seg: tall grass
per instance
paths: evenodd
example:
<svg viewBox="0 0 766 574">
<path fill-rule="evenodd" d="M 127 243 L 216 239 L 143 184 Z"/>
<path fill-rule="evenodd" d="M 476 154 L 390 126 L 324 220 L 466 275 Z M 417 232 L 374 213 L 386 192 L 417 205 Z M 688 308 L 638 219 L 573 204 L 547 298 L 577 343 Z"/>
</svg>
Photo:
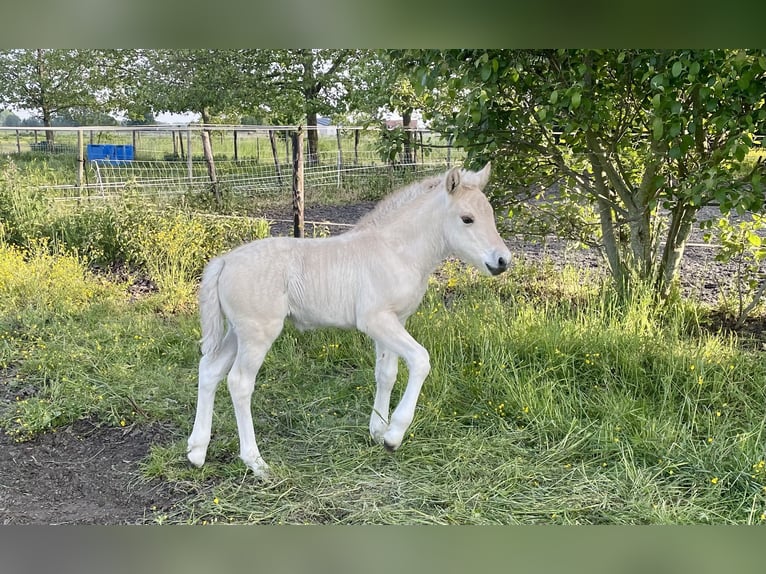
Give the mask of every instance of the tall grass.
<svg viewBox="0 0 766 574">
<path fill-rule="evenodd" d="M 533 523 L 762 523 L 766 509 L 766 470 L 764 464 L 765 365 L 760 354 L 738 349 L 736 339 L 703 332 L 691 310 L 657 311 L 642 296 L 619 306 L 599 282 L 577 280 L 572 269 L 562 273 L 520 264 L 499 280 L 479 277 L 448 262 L 408 326 L 431 353 L 432 369 L 423 390 L 414 423 L 401 449 L 392 455 L 368 441 L 367 424 L 374 388 L 374 357 L 371 342 L 360 333 L 330 330 L 301 333 L 288 326 L 266 359 L 254 400 L 254 417 L 258 441 L 275 474 L 267 484 L 257 483 L 238 460 L 236 426 L 224 384 L 219 392 L 208 464 L 201 469 L 190 469 L 184 458 L 185 439 L 193 418 L 198 331 L 196 313 L 186 309 L 171 315 L 156 315 L 151 299 L 130 303 L 121 288 L 91 275 L 72 256 L 26 253 L 5 245 L 0 270 L 0 366 L 9 374 L 4 383 L 20 395 L 2 415 L 0 426 L 21 440 L 85 416 L 116 427 L 160 421 L 174 429 L 175 441 L 154 447 L 142 467 L 144 475 L 180 484 L 190 495 L 180 504 L 149 517 L 159 522 L 374 523 L 500 524 Z M 407 375 L 403 365 L 395 394 L 399 394 Z M 31 289 L 31 283 L 51 287 Z"/>
<path fill-rule="evenodd" d="M 0 240 L 0 393 L 0 428 L 18 440 L 28 440 L 83 418 L 118 427 L 163 422 L 173 439 L 155 446 L 141 467 L 142 476 L 176 483 L 188 496 L 173 507 L 147 514 L 155 522 L 514 524 L 518 523 L 649 524 L 676 523 L 752 524 L 766 522 L 766 363 L 761 352 L 742 349 L 735 336 L 708 332 L 704 327 L 705 310 L 690 302 L 659 308 L 648 291 L 634 290 L 629 300 L 618 301 L 601 279 L 577 269 L 519 263 L 499 278 L 483 278 L 450 261 L 433 278 L 422 304 L 407 325 L 430 352 L 432 368 L 420 398 L 414 422 L 402 447 L 393 455 L 370 442 L 366 431 L 374 390 L 374 355 L 371 342 L 358 332 L 330 330 L 302 333 L 288 325 L 265 360 L 253 401 L 256 436 L 274 475 L 266 484 L 255 481 L 238 459 L 237 431 L 225 384 L 218 394 L 208 463 L 201 469 L 189 468 L 183 453 L 195 410 L 199 328 L 192 296 L 197 275 L 208 257 L 245 237 L 266 233 L 257 221 L 250 228 L 188 212 L 148 208 L 131 196 L 119 204 L 64 212 L 42 199 L 26 195 L 18 175 L 6 169 L 0 182 L 2 233 Z M 125 284 L 92 270 L 94 263 L 119 260 L 151 275 L 159 290 L 136 299 L 128 296 Z M 402 364 L 394 400 L 400 395 L 408 373 Z"/>
</svg>

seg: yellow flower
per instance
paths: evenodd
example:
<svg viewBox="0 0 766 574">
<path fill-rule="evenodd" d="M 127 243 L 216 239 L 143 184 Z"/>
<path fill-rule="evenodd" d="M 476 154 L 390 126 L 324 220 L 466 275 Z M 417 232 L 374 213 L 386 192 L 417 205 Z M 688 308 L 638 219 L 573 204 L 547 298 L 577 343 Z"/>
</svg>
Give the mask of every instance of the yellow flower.
<svg viewBox="0 0 766 574">
<path fill-rule="evenodd" d="M 719 480 L 718 477 L 714 477 L 710 479 L 711 484 L 715 485 L 717 484 Z"/>
<path fill-rule="evenodd" d="M 220 498 L 216 497 L 213 499 L 213 503 L 217 505 L 219 504 L 219 499 Z"/>
</svg>

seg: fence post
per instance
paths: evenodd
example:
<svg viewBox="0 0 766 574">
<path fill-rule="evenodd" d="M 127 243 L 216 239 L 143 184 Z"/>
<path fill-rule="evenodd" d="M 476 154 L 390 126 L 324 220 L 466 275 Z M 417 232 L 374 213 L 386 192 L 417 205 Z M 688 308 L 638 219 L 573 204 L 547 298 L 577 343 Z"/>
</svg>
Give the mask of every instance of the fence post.
<svg viewBox="0 0 766 574">
<path fill-rule="evenodd" d="M 337 188 L 340 189 L 341 187 L 341 174 L 343 166 L 343 162 L 341 140 L 341 130 L 340 126 L 336 126 L 336 135 L 338 151 L 337 154 Z"/>
<path fill-rule="evenodd" d="M 16 142 L 17 150 L 18 154 L 21 154 L 20 137 L 20 132 L 17 128 L 16 133 Z"/>
<path fill-rule="evenodd" d="M 354 165 L 357 166 L 358 164 L 358 148 L 359 144 L 360 132 L 359 128 L 355 128 L 354 133 Z"/>
<path fill-rule="evenodd" d="M 83 130 L 79 129 L 77 132 L 77 162 L 76 183 L 78 190 L 82 191 L 84 175 L 84 164 L 85 160 L 84 155 L 84 145 Z"/>
<path fill-rule="evenodd" d="M 186 151 L 187 157 L 187 164 L 188 176 L 190 184 L 193 183 L 192 153 L 191 138 L 191 127 L 187 124 L 187 147 Z"/>
<path fill-rule="evenodd" d="M 238 161 L 238 132 L 235 128 L 233 131 L 234 158 L 234 161 Z"/>
<path fill-rule="evenodd" d="M 292 134 L 293 162 L 293 201 L 294 223 L 294 236 L 300 238 L 304 237 L 304 181 L 303 158 L 303 127 L 299 126 L 298 131 Z"/>
</svg>

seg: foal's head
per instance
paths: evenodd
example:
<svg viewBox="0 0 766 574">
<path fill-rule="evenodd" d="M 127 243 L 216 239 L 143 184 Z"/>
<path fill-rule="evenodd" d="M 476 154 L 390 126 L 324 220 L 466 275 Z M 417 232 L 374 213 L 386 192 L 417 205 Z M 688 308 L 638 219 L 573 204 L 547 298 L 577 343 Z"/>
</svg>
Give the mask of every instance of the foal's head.
<svg viewBox="0 0 766 574">
<path fill-rule="evenodd" d="M 506 270 L 510 260 L 510 251 L 498 233 L 496 228 L 493 209 L 483 192 L 490 175 L 489 162 L 481 171 L 475 172 L 454 168 L 447 173 L 445 184 L 449 198 L 445 223 L 445 237 L 452 252 L 465 262 L 473 265 L 486 274 L 498 275 Z"/>
</svg>

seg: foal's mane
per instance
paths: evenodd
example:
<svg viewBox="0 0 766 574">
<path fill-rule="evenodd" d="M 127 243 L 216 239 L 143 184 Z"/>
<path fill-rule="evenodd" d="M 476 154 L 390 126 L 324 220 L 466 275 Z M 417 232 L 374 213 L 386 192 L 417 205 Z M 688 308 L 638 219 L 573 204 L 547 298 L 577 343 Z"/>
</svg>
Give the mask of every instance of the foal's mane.
<svg viewBox="0 0 766 574">
<path fill-rule="evenodd" d="M 444 174 L 439 174 L 410 184 L 396 191 L 385 197 L 376 205 L 374 209 L 361 218 L 357 223 L 354 228 L 355 229 L 379 225 L 389 219 L 394 218 L 401 212 L 411 207 L 413 203 L 437 189 L 444 181 Z"/>
</svg>

